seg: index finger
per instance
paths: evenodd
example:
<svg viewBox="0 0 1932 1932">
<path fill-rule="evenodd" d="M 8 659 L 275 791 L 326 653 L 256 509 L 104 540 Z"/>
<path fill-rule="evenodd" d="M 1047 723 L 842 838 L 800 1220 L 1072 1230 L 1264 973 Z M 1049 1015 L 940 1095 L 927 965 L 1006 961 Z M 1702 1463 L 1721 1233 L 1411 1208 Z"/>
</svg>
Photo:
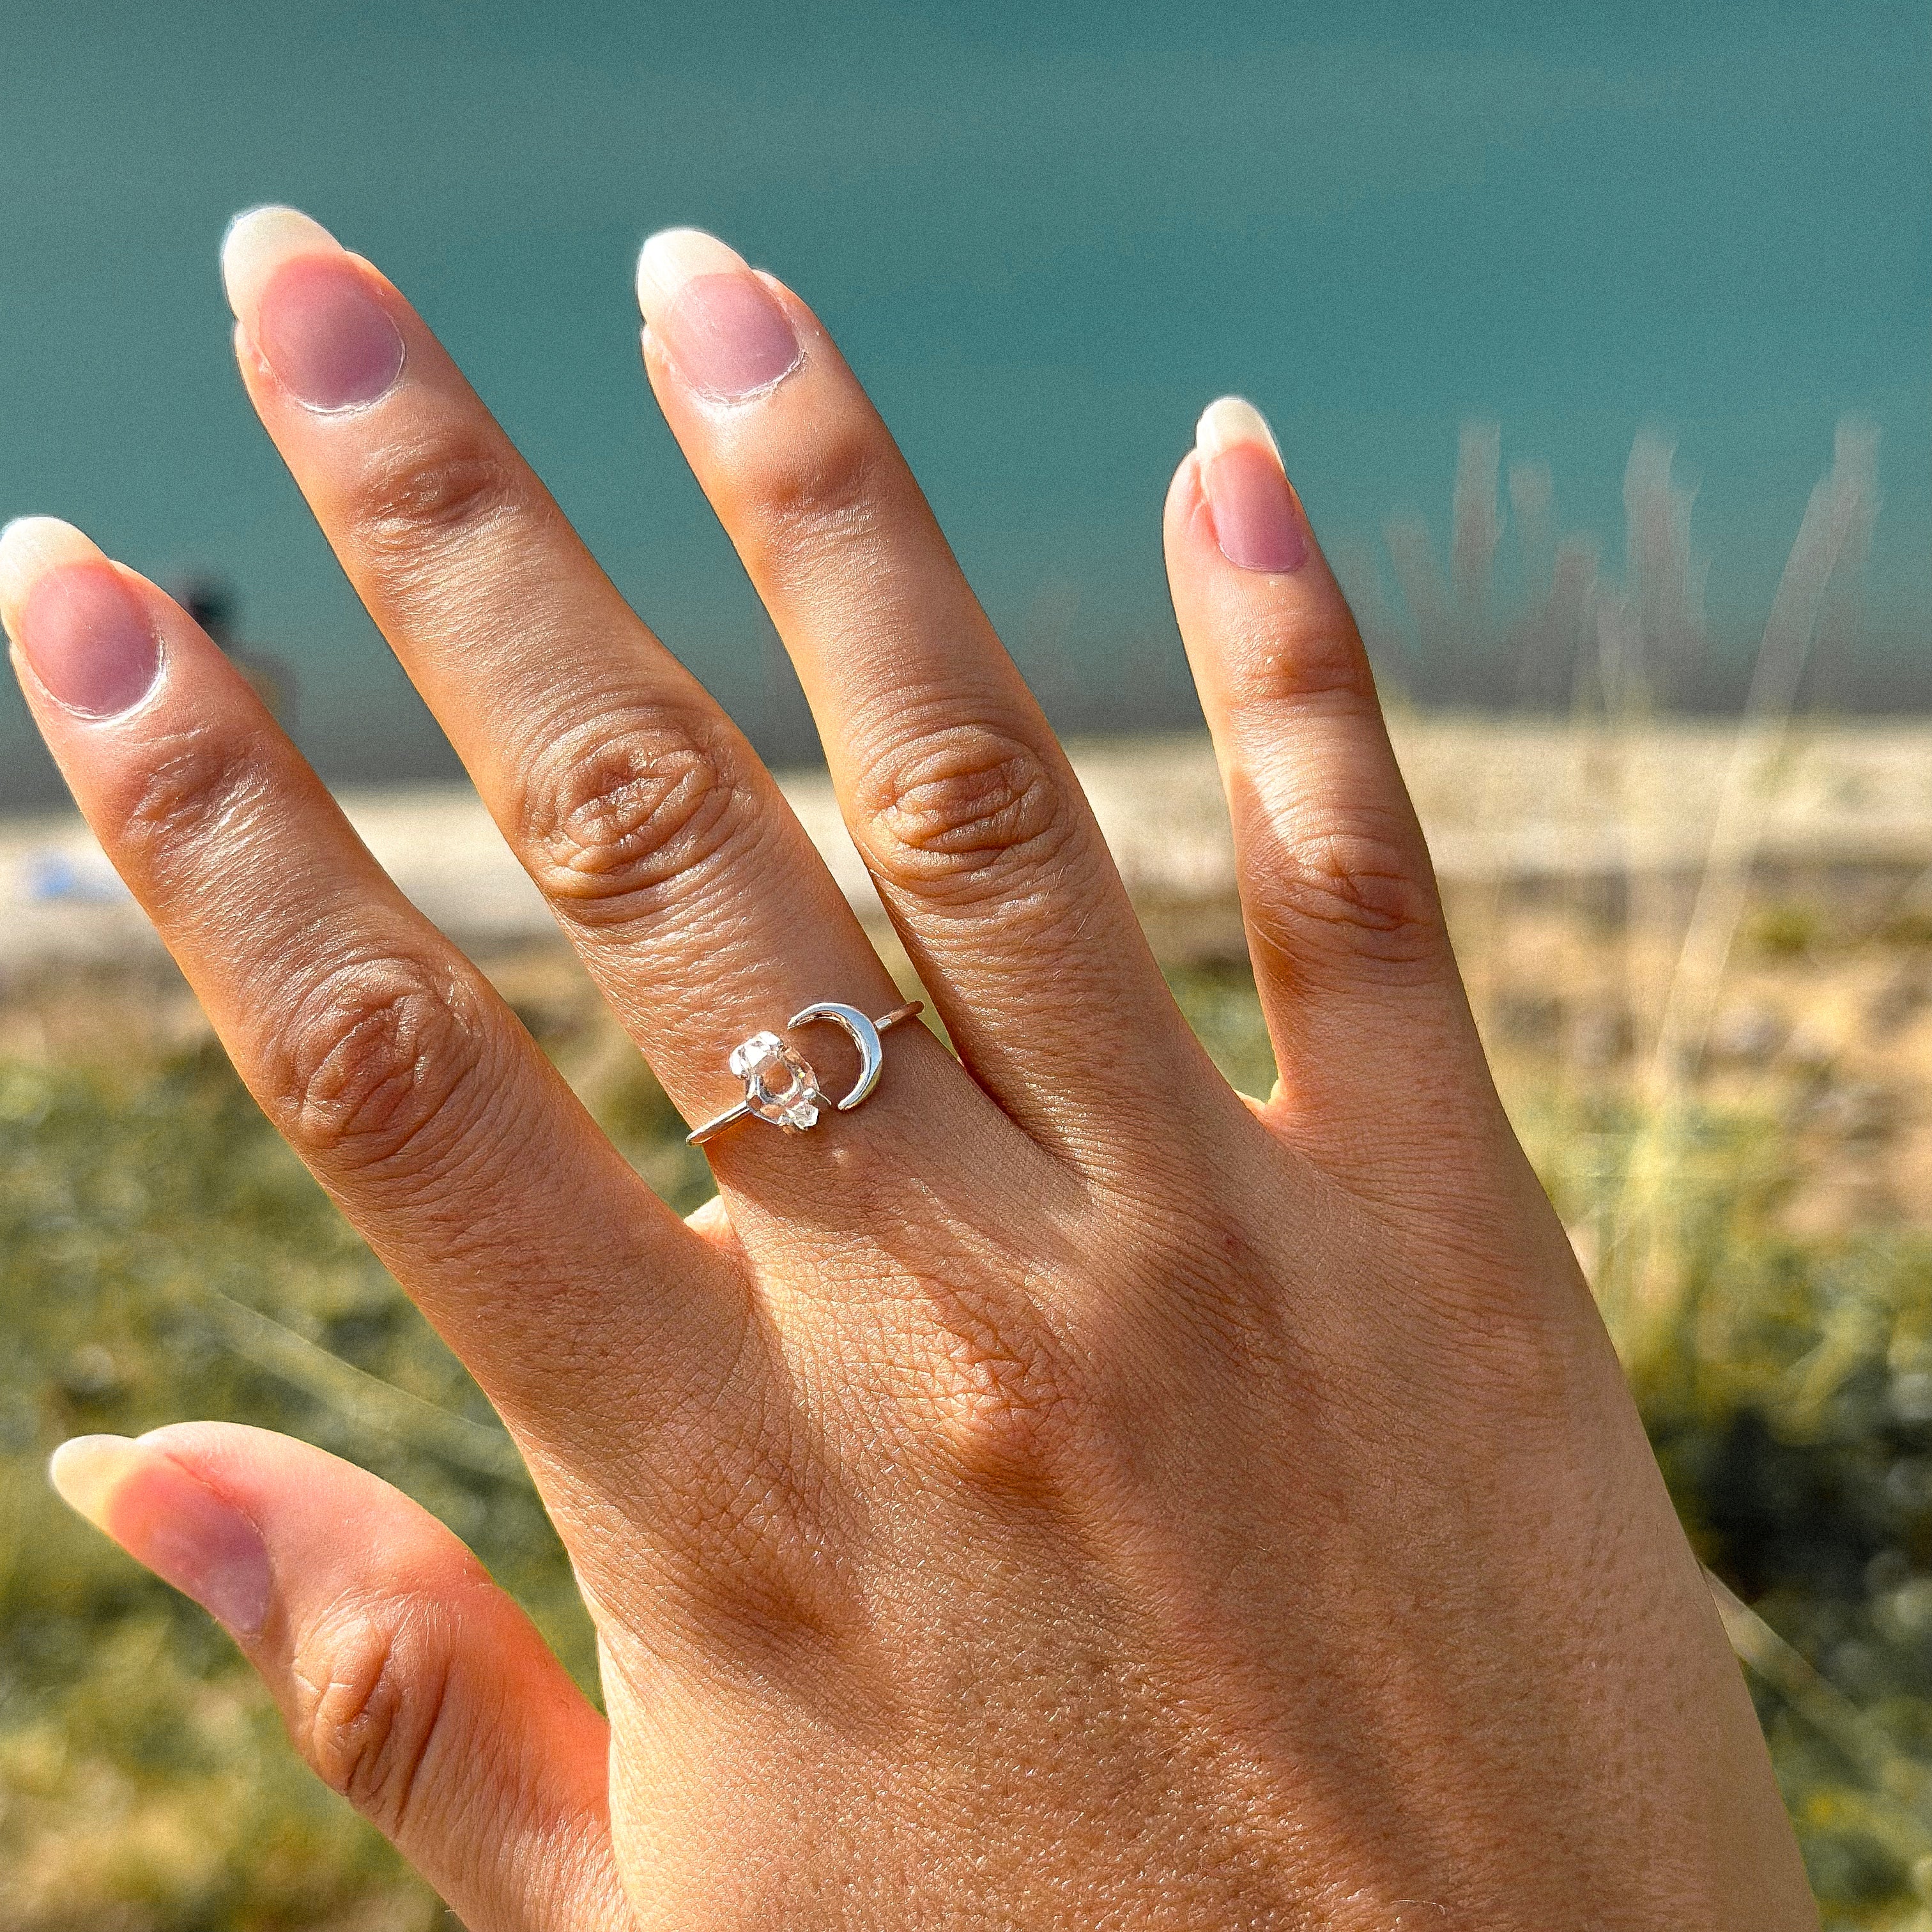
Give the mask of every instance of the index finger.
<svg viewBox="0 0 1932 1932">
<path fill-rule="evenodd" d="M 0 542 L 0 606 L 30 708 L 86 817 L 201 999 L 237 1069 L 272 1120 L 528 1440 L 565 1452 L 619 1432 L 634 1442 L 639 1420 L 738 1359 L 742 1299 L 720 1258 L 652 1196 L 592 1122 L 484 977 L 403 898 L 233 666 L 173 602 L 63 523 L 37 518 L 11 524 Z M 667 1399 L 639 1404 L 640 1363 Z"/>
</svg>

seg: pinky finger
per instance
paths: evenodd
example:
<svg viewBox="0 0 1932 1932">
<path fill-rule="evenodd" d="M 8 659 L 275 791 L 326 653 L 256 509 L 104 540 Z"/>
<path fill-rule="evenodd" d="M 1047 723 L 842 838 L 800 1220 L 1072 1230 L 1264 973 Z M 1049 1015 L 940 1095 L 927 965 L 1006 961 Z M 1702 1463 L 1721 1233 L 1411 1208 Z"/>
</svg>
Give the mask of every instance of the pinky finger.
<svg viewBox="0 0 1932 1932">
<path fill-rule="evenodd" d="M 1492 1093 L 1447 936 L 1429 856 L 1387 734 L 1367 658 L 1346 600 L 1320 553 L 1264 421 L 1250 404 L 1229 397 L 1210 405 L 1170 492 L 1165 524 L 1168 572 L 1180 626 L 1212 732 L 1234 829 L 1244 916 L 1281 1082 L 1267 1117 L 1307 1150 L 1387 1180 L 1406 1152 L 1432 1165 L 1442 1151 L 1445 1118 L 1490 1120 L 1498 1109 L 1468 1107 L 1470 1097 Z"/>
<path fill-rule="evenodd" d="M 449 1531 L 411 1501 L 371 1474 L 293 1439 L 236 1425 L 208 1423 L 170 1426 L 134 1440 L 109 1436 L 78 1438 L 56 1450 L 50 1474 L 62 1497 L 134 1557 L 201 1604 L 233 1635 L 275 1696 L 296 1744 L 313 1768 L 389 1837 L 475 1932 L 613 1932 L 630 1924 L 610 1845 L 605 1727 L 527 1620 Z"/>
</svg>

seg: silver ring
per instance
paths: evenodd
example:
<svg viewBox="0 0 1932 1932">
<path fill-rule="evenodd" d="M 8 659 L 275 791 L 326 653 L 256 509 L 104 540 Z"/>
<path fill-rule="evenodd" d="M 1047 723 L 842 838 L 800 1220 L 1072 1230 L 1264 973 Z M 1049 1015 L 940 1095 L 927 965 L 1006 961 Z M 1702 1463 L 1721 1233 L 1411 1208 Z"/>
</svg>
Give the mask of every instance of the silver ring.
<svg viewBox="0 0 1932 1932">
<path fill-rule="evenodd" d="M 756 1117 L 791 1133 L 802 1133 L 817 1124 L 826 1106 L 847 1112 L 862 1103 L 876 1086 L 884 1064 L 880 1034 L 923 1011 L 923 1001 L 914 1000 L 874 1019 L 858 1009 L 836 1001 L 816 1002 L 794 1015 L 788 1024 L 794 1030 L 816 1021 L 828 1022 L 841 1028 L 850 1038 L 860 1057 L 860 1075 L 849 1092 L 834 1103 L 824 1092 L 808 1061 L 769 1030 L 753 1034 L 733 1050 L 728 1060 L 731 1072 L 745 1082 L 746 1098 L 688 1132 L 686 1144 L 696 1145 L 742 1119 Z"/>
</svg>

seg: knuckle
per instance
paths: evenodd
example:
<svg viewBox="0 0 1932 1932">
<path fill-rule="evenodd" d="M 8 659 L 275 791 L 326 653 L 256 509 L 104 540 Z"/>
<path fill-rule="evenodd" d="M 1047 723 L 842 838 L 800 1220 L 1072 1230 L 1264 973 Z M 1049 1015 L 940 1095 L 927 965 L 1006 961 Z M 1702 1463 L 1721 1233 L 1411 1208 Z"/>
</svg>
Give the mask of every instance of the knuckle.
<svg viewBox="0 0 1932 1932">
<path fill-rule="evenodd" d="M 1065 1460 L 1075 1431 L 1073 1406 L 1056 1384 L 1022 1361 L 964 1346 L 950 1354 L 933 1396 L 938 1436 L 954 1468 L 976 1488 L 1017 1496 L 1047 1490 Z"/>
<path fill-rule="evenodd" d="M 721 872 L 758 823 L 751 793 L 737 781 L 724 728 L 697 714 L 655 711 L 565 734 L 534 757 L 514 810 L 520 848 L 540 888 L 572 919 L 586 925 L 620 924 L 646 915 L 671 891 L 686 892 Z"/>
<path fill-rule="evenodd" d="M 432 441 L 387 446 L 370 456 L 356 481 L 353 500 L 356 524 L 362 545 L 379 561 L 406 562 L 426 546 L 440 547 L 486 530 L 526 505 L 530 495 L 528 474 L 484 431 L 466 430 L 444 433 Z"/>
<path fill-rule="evenodd" d="M 118 834 L 119 854 L 126 862 L 151 874 L 160 871 L 176 855 L 212 841 L 226 842 L 257 809 L 268 793 L 268 774 L 254 736 L 237 736 L 212 725 L 197 723 L 154 743 L 122 803 Z"/>
<path fill-rule="evenodd" d="M 298 1648 L 292 1678 L 296 1694 L 290 1727 L 303 1756 L 328 1785 L 392 1836 L 404 1828 L 423 1778 L 449 1726 L 454 1640 L 440 1610 L 417 1598 L 380 1603 L 350 1600 L 334 1605 Z"/>
<path fill-rule="evenodd" d="M 1412 842 L 1395 826 L 1360 818 L 1299 839 L 1276 832 L 1267 836 L 1253 872 L 1259 883 L 1249 911 L 1258 944 L 1304 976 L 1324 952 L 1340 950 L 1350 959 L 1418 974 L 1434 970 L 1445 943 L 1436 893 L 1412 849 Z"/>
<path fill-rule="evenodd" d="M 424 1167 L 435 1159 L 434 1137 L 446 1142 L 464 1112 L 458 1098 L 476 1081 L 484 1056 L 485 1022 L 476 994 L 454 975 L 422 961 L 398 955 L 358 961 L 330 972 L 299 995 L 274 1031 L 274 1057 L 268 1072 L 270 1096 L 284 1131 L 297 1145 L 331 1162 L 367 1171 L 393 1166 Z"/>
<path fill-rule="evenodd" d="M 879 868 L 894 881 L 928 890 L 953 888 L 970 893 L 993 874 L 1004 886 L 1015 872 L 1047 871 L 1064 856 L 1075 832 L 1075 812 L 1065 788 L 1036 754 L 1014 739 L 978 727 L 944 728 L 897 748 L 868 772 L 858 790 L 858 812 L 862 845 Z"/>
<path fill-rule="evenodd" d="M 869 424 L 848 421 L 832 423 L 814 437 L 797 440 L 766 456 L 750 480 L 767 526 L 766 542 L 775 560 L 781 562 L 790 550 L 814 552 L 829 538 L 838 538 L 865 526 L 875 514 L 886 484 L 880 438 Z"/>
<path fill-rule="evenodd" d="M 1277 626 L 1268 634 L 1229 653 L 1231 693 L 1236 709 L 1264 714 L 1276 706 L 1289 704 L 1299 709 L 1330 705 L 1352 711 L 1376 709 L 1374 680 L 1366 652 L 1352 624 L 1322 614 L 1298 624 Z"/>
</svg>

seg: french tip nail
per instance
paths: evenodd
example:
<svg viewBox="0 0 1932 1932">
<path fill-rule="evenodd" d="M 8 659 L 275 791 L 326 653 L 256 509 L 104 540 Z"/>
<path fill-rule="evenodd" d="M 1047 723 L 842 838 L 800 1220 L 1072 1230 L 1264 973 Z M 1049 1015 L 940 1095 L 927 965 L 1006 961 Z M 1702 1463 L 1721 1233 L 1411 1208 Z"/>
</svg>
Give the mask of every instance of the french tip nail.
<svg viewBox="0 0 1932 1932">
<path fill-rule="evenodd" d="M 106 1530 L 106 1514 L 113 1494 L 140 1458 L 139 1447 L 130 1438 L 112 1434 L 97 1434 L 72 1438 L 58 1446 L 50 1459 L 47 1473 L 52 1487 L 68 1505 L 98 1527 Z"/>
<path fill-rule="evenodd" d="M 270 203 L 250 204 L 238 210 L 230 217 L 224 229 L 220 251 L 224 254 L 238 232 L 259 218 L 280 212 L 284 205 Z"/>
<path fill-rule="evenodd" d="M 292 254 L 344 252 L 341 244 L 328 230 L 302 211 L 284 204 L 257 204 L 238 212 L 226 225 L 219 253 L 221 271 L 230 304 L 239 317 L 255 298 L 274 266 Z"/>
<path fill-rule="evenodd" d="M 114 1435 L 74 1438 L 57 1448 L 49 1463 L 50 1479 L 64 1500 L 153 1573 L 190 1597 L 238 1636 L 254 1636 L 262 1629 L 272 1590 L 272 1568 L 260 1529 L 236 1504 L 172 1460 L 163 1448 Z"/>
<path fill-rule="evenodd" d="M 737 251 L 709 232 L 692 227 L 670 227 L 649 236 L 640 248 L 636 266 L 636 287 L 639 308 L 646 320 L 686 281 L 699 274 L 747 271 L 749 265 Z"/>
<path fill-rule="evenodd" d="M 34 584 L 46 571 L 66 563 L 102 561 L 104 554 L 92 539 L 72 524 L 50 516 L 32 514 L 14 518 L 0 527 L 0 610 L 10 624 Z"/>
<path fill-rule="evenodd" d="M 1204 460 L 1209 459 L 1244 442 L 1259 444 L 1280 459 L 1280 450 L 1269 424 L 1262 413 L 1245 398 L 1232 395 L 1216 399 L 1203 412 L 1196 427 L 1196 449 Z"/>
<path fill-rule="evenodd" d="M 0 545 L 17 548 L 23 545 L 39 545 L 56 537 L 70 537 L 94 546 L 75 526 L 60 519 L 40 514 L 26 514 L 9 519 L 0 528 Z"/>
<path fill-rule="evenodd" d="M 222 246 L 224 254 L 241 238 L 254 239 L 272 229 L 291 239 L 302 238 L 340 248 L 340 244 L 330 231 L 314 218 L 291 205 L 273 203 L 256 204 L 238 211 L 230 220 L 224 232 Z"/>
<path fill-rule="evenodd" d="M 1227 561 L 1243 569 L 1272 575 L 1293 572 L 1306 562 L 1311 548 L 1306 526 L 1273 434 L 1262 414 L 1243 398 L 1223 397 L 1209 406 L 1196 428 L 1201 484 L 1220 548 Z"/>
</svg>

